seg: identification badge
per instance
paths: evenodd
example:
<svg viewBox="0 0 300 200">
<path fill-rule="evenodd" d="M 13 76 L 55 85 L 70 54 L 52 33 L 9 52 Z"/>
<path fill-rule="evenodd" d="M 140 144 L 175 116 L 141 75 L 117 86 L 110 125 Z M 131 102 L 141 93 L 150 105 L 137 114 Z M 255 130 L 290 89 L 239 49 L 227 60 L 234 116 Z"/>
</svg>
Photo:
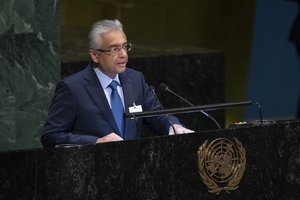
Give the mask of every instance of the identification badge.
<svg viewBox="0 0 300 200">
<path fill-rule="evenodd" d="M 129 107 L 129 113 L 132 113 L 143 112 L 142 106 L 140 105 L 135 105 L 135 104 L 131 107 Z"/>
</svg>

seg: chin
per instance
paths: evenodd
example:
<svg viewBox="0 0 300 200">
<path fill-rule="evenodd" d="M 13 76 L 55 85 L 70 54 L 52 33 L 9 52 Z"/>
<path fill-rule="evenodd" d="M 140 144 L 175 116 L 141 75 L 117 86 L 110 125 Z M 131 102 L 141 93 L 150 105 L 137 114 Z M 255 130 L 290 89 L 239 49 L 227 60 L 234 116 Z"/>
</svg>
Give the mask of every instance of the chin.
<svg viewBox="0 0 300 200">
<path fill-rule="evenodd" d="M 121 73 L 125 71 L 126 70 L 126 66 L 121 66 L 119 67 L 118 68 L 118 73 Z"/>
</svg>

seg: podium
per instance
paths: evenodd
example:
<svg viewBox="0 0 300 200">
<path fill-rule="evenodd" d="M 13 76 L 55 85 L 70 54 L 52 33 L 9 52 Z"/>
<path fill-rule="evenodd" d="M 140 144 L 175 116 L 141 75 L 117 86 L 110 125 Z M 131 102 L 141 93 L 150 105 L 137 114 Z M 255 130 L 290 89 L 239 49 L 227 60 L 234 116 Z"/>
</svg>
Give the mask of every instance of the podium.
<svg viewBox="0 0 300 200">
<path fill-rule="evenodd" d="M 186 199 L 193 200 L 226 199 L 230 200 L 245 199 L 300 199 L 300 120 L 285 121 L 278 121 L 265 125 L 259 125 L 193 133 L 180 135 L 155 137 L 129 141 L 48 149 L 35 149 L 0 153 L 0 199 L 38 199 L 45 200 L 70 199 L 74 200 L 81 199 L 87 200 L 106 199 L 154 200 L 163 199 Z"/>
</svg>

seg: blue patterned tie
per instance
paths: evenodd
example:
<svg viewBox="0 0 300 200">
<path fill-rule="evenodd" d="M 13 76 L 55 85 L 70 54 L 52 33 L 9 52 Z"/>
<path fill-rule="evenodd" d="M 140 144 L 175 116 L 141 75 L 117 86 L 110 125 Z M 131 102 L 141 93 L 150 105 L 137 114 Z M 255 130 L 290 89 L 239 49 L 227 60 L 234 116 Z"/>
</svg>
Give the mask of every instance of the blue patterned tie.
<svg viewBox="0 0 300 200">
<path fill-rule="evenodd" d="M 111 99 L 110 97 L 112 111 L 117 125 L 120 132 L 120 136 L 123 137 L 123 105 L 120 97 L 117 90 L 117 86 L 120 84 L 117 81 L 113 80 L 110 84 L 109 86 L 112 90 L 111 95 Z"/>
</svg>

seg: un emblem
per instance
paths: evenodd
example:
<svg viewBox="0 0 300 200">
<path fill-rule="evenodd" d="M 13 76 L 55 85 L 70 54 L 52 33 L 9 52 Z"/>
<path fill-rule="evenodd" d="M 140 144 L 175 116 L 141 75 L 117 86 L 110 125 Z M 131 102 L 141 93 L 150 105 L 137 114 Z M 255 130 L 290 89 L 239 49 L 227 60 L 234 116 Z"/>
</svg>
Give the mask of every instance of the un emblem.
<svg viewBox="0 0 300 200">
<path fill-rule="evenodd" d="M 225 138 L 220 138 L 213 140 L 209 145 L 207 139 L 200 147 L 198 153 L 198 161 L 199 173 L 204 183 L 208 187 L 208 191 L 212 193 L 220 194 L 221 191 L 224 190 L 228 193 L 238 188 L 238 185 L 243 176 L 245 170 L 246 160 L 246 156 L 245 149 L 239 141 L 235 137 L 233 142 Z"/>
</svg>

